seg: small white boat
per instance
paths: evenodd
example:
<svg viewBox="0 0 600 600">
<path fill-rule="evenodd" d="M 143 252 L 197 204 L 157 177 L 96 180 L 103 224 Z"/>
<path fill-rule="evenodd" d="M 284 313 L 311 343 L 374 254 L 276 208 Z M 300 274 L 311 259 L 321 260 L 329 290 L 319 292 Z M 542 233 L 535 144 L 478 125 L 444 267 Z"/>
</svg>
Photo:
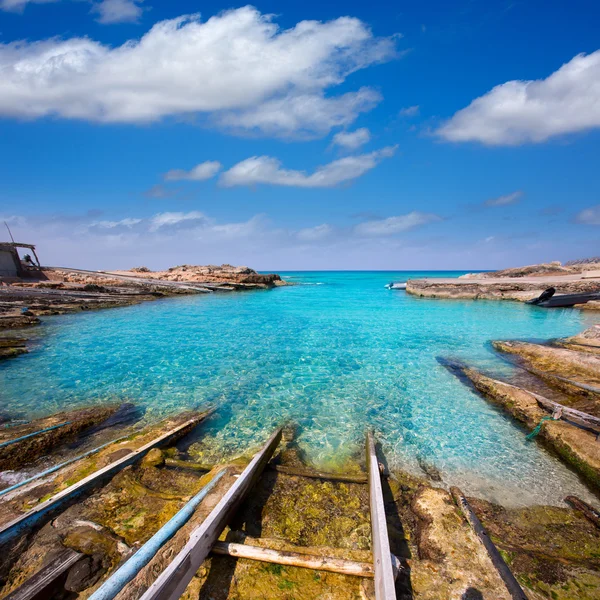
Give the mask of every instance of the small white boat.
<svg viewBox="0 0 600 600">
<path fill-rule="evenodd" d="M 385 288 L 390 289 L 401 290 L 405 290 L 407 285 L 406 282 L 392 282 L 390 283 L 385 285 Z"/>
</svg>

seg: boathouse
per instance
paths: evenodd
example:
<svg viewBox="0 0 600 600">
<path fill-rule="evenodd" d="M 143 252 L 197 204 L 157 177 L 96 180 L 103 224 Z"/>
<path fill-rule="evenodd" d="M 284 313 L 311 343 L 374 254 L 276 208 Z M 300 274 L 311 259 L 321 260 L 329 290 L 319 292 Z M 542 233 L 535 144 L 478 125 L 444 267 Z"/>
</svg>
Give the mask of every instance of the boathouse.
<svg viewBox="0 0 600 600">
<path fill-rule="evenodd" d="M 0 242 L 0 278 L 23 278 L 30 277 L 34 272 L 38 273 L 41 266 L 35 251 L 35 245 L 11 242 Z M 18 250 L 20 248 L 30 251 L 25 253 L 30 259 L 21 259 Z"/>
</svg>

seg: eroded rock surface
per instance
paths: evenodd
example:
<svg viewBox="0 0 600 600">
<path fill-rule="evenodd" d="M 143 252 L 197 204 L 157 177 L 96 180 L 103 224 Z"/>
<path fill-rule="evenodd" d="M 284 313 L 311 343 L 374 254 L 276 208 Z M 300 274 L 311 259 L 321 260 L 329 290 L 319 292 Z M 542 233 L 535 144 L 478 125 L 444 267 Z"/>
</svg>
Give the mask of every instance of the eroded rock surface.
<svg viewBox="0 0 600 600">
<path fill-rule="evenodd" d="M 413 562 L 411 566 L 411 579 L 415 597 L 431 600 L 442 598 L 446 599 L 479 598 L 498 600 L 510 600 L 511 597 L 493 566 L 485 550 L 471 529 L 462 518 L 449 493 L 440 489 L 424 487 L 413 498 L 412 507 L 418 519 L 418 546 L 421 560 Z"/>
<path fill-rule="evenodd" d="M 561 348 L 545 345 L 514 341 L 497 341 L 492 344 L 497 350 L 518 356 L 526 365 L 535 369 L 537 374 L 542 376 L 546 373 L 557 376 L 600 389 L 600 356 L 596 356 L 590 353 L 577 351 L 571 349 Z"/>
</svg>

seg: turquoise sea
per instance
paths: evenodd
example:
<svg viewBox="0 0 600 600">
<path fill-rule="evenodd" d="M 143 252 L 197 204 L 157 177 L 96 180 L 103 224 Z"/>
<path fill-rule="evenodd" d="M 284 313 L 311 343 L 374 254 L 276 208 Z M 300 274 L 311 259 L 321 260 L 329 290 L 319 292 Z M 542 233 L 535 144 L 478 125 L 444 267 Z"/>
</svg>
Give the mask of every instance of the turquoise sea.
<svg viewBox="0 0 600 600">
<path fill-rule="evenodd" d="M 31 331 L 33 349 L 28 355 L 0 364 L 0 401 L 3 410 L 32 416 L 107 399 L 130 400 L 146 409 L 144 419 L 153 421 L 177 411 L 215 405 L 217 412 L 200 430 L 191 451 L 202 460 L 239 454 L 263 439 L 274 426 L 290 420 L 298 425 L 297 443 L 306 460 L 318 467 L 334 469 L 363 450 L 365 428 L 375 428 L 389 463 L 420 473 L 419 461 L 436 466 L 447 484 L 459 484 L 466 492 L 512 504 L 557 503 L 568 493 L 591 498 L 577 477 L 537 444 L 526 442 L 524 432 L 440 365 L 436 357 L 457 358 L 501 375 L 510 375 L 511 367 L 494 354 L 488 342 L 494 339 L 545 339 L 574 334 L 591 323 L 577 310 L 545 310 L 512 302 L 437 300 L 411 297 L 404 292 L 384 289 L 386 282 L 414 277 L 456 276 L 460 273 L 412 272 L 284 272 L 284 279 L 297 285 L 272 290 L 173 298 L 126 308 L 48 318 L 41 327 Z"/>
</svg>

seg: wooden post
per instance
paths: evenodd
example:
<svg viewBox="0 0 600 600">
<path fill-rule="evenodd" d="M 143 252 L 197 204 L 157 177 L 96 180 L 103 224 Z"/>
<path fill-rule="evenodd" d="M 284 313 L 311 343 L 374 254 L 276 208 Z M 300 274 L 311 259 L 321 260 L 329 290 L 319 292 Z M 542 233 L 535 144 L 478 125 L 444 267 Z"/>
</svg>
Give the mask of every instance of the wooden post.
<svg viewBox="0 0 600 600">
<path fill-rule="evenodd" d="M 189 583 L 209 553 L 227 523 L 247 494 L 251 489 L 275 451 L 282 437 L 282 428 L 279 428 L 269 439 L 263 447 L 254 457 L 235 482 L 199 527 L 191 533 L 188 542 L 169 565 L 143 595 L 141 600 L 176 600 L 180 598 Z"/>
<path fill-rule="evenodd" d="M 459 488 L 453 486 L 450 491 L 458 507 L 486 550 L 491 561 L 496 570 L 503 581 L 509 593 L 514 600 L 528 600 L 523 590 L 499 552 L 471 507 L 466 498 Z"/>
<path fill-rule="evenodd" d="M 371 529 L 372 535 L 372 547 L 375 576 L 375 590 L 376 600 L 396 600 L 394 571 L 391 556 L 383 498 L 380 472 L 373 435 L 369 432 L 367 436 L 367 457 L 369 485 Z"/>
</svg>

